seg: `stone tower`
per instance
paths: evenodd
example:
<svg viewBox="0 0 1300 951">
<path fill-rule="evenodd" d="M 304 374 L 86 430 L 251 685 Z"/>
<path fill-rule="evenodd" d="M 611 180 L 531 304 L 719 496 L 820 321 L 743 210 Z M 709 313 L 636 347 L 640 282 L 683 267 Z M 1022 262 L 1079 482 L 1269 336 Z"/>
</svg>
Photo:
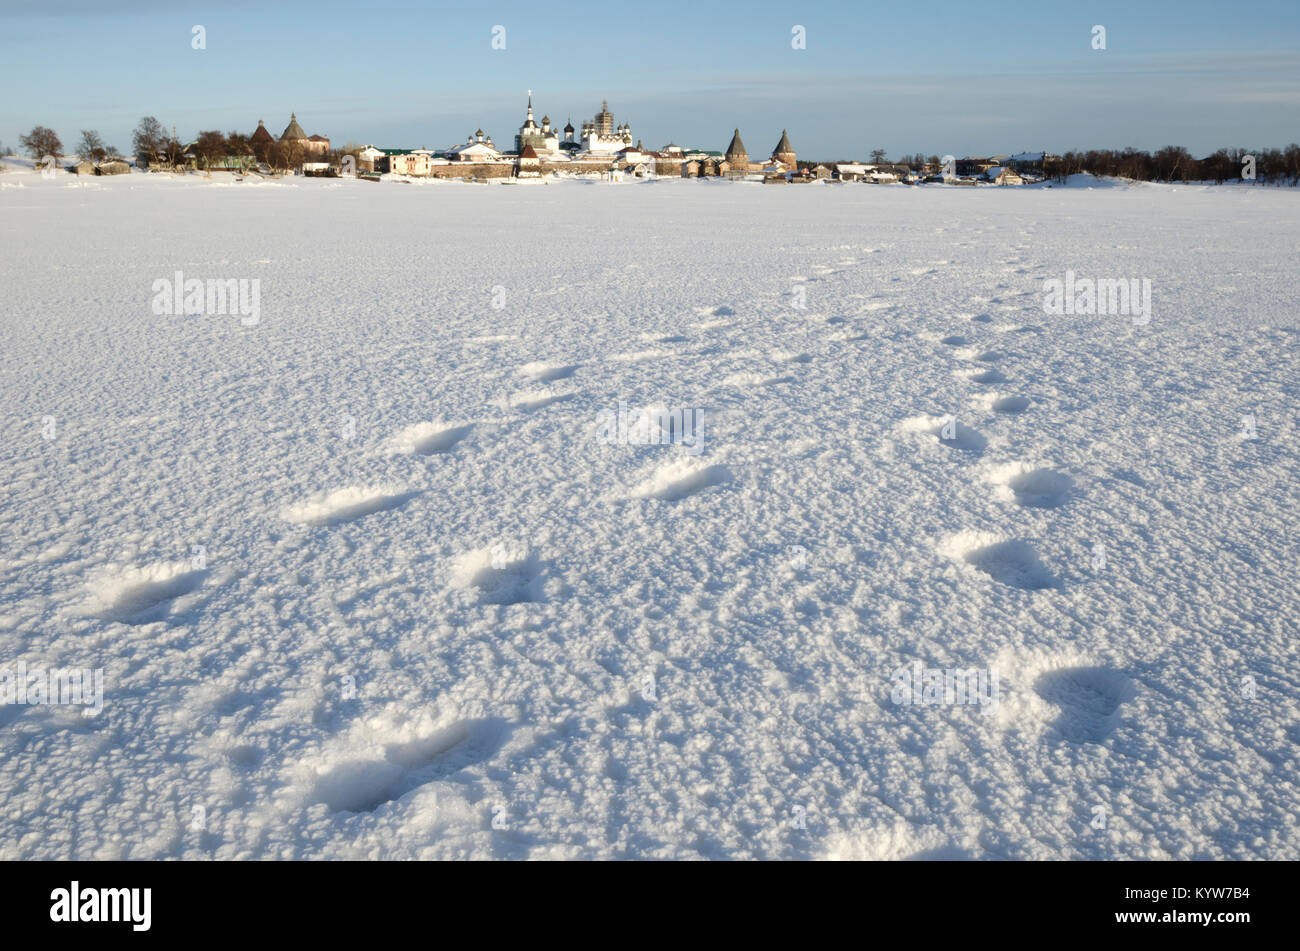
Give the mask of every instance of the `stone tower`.
<svg viewBox="0 0 1300 951">
<path fill-rule="evenodd" d="M 734 132 L 732 140 L 725 153 L 725 158 L 733 171 L 745 171 L 748 167 L 748 155 L 737 128 Z"/>
<path fill-rule="evenodd" d="M 291 113 L 291 119 L 289 124 L 284 131 L 280 138 L 282 142 L 302 141 L 308 138 L 302 127 L 298 122 L 296 118 L 296 114 Z"/>
<path fill-rule="evenodd" d="M 783 132 L 779 142 L 773 151 L 772 158 L 786 167 L 793 168 L 797 167 L 796 154 L 788 138 L 787 132 L 783 128 Z"/>
</svg>

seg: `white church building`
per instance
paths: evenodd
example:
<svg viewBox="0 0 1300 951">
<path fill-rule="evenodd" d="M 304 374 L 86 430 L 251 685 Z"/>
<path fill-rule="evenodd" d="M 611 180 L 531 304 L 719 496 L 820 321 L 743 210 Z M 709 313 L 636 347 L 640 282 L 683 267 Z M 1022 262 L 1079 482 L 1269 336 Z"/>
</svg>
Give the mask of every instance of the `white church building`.
<svg viewBox="0 0 1300 951">
<path fill-rule="evenodd" d="M 601 111 L 591 120 L 583 121 L 579 142 L 582 151 L 598 155 L 613 155 L 634 144 L 629 124 L 615 125 L 613 114 L 609 111 L 607 101 L 603 101 Z"/>
</svg>

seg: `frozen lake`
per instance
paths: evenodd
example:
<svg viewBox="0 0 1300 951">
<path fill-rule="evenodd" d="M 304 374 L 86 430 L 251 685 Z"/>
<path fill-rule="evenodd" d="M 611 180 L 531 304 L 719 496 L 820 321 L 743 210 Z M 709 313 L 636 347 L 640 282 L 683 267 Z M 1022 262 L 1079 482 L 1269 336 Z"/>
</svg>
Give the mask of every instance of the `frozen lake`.
<svg viewBox="0 0 1300 951">
<path fill-rule="evenodd" d="M 1295 796 L 1300 738 L 1296 573 L 1299 195 L 1293 190 L 1169 186 L 978 189 L 683 182 L 493 186 L 312 181 L 224 184 L 137 175 L 77 182 L 15 170 L 1 176 L 0 666 L 103 670 L 102 712 L 39 702 L 0 707 L 0 858 L 604 857 L 1299 858 Z M 1045 313 L 1044 281 L 1149 280 L 1151 315 Z M 233 281 L 223 314 L 168 314 L 190 280 Z"/>
</svg>

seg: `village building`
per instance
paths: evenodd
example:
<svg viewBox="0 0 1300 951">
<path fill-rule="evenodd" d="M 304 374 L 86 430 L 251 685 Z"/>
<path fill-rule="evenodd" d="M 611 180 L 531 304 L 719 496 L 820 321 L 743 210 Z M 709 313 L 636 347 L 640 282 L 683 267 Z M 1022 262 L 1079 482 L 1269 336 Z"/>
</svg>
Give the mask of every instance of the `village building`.
<svg viewBox="0 0 1300 951">
<path fill-rule="evenodd" d="M 1044 152 L 1027 152 L 1012 155 L 1006 164 L 1024 177 L 1031 177 L 1034 181 L 1041 180 L 1046 174 L 1046 166 L 1060 161 L 1059 156 Z"/>
<path fill-rule="evenodd" d="M 384 149 L 381 157 L 376 160 L 374 167 L 375 171 L 410 176 L 427 176 L 431 174 L 433 165 L 439 161 L 431 150 L 423 149 Z"/>
<path fill-rule="evenodd" d="M 358 170 L 363 171 L 374 171 L 377 161 L 385 156 L 383 150 L 377 148 L 372 145 L 367 145 L 357 153 L 357 160 Z"/>
<path fill-rule="evenodd" d="M 955 161 L 955 174 L 960 177 L 979 177 L 989 168 L 998 164 L 992 157 L 981 158 L 969 156 Z"/>
<path fill-rule="evenodd" d="M 1024 184 L 1024 179 L 1013 167 L 993 167 L 986 170 L 984 176 L 989 181 L 997 185 L 1019 185 Z"/>
<path fill-rule="evenodd" d="M 832 176 L 832 170 L 824 164 L 820 164 L 811 169 L 811 177 L 816 180 L 829 180 Z"/>
<path fill-rule="evenodd" d="M 867 177 L 870 171 L 867 165 L 851 163 L 837 163 L 832 170 L 832 178 L 836 181 L 860 181 Z"/>
<path fill-rule="evenodd" d="M 717 177 L 723 174 L 723 168 L 725 161 L 722 152 L 708 152 L 692 151 L 682 156 L 680 168 L 681 177 Z"/>
</svg>

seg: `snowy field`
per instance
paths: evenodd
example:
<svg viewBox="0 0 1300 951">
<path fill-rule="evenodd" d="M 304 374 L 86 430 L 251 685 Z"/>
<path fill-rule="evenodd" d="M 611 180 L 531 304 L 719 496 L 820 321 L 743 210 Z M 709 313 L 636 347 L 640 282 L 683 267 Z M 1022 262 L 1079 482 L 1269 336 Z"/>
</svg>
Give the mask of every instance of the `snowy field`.
<svg viewBox="0 0 1300 951">
<path fill-rule="evenodd" d="M 978 189 L 680 182 L 492 186 L 322 181 L 226 184 L 138 175 L 80 181 L 16 170 L 0 176 L 0 424 L 0 666 L 102 670 L 102 706 L 0 705 L 0 858 L 1298 858 L 1297 411 L 1300 196 L 1290 190 L 1165 186 Z M 1045 314 L 1044 281 L 1078 277 L 1149 279 L 1151 318 Z M 257 314 L 158 315 L 155 285 L 184 278 L 259 281 Z M 608 422 L 620 406 L 685 411 L 700 425 L 646 445 Z M 985 695 L 898 692 L 916 671 L 977 670 Z"/>
</svg>

